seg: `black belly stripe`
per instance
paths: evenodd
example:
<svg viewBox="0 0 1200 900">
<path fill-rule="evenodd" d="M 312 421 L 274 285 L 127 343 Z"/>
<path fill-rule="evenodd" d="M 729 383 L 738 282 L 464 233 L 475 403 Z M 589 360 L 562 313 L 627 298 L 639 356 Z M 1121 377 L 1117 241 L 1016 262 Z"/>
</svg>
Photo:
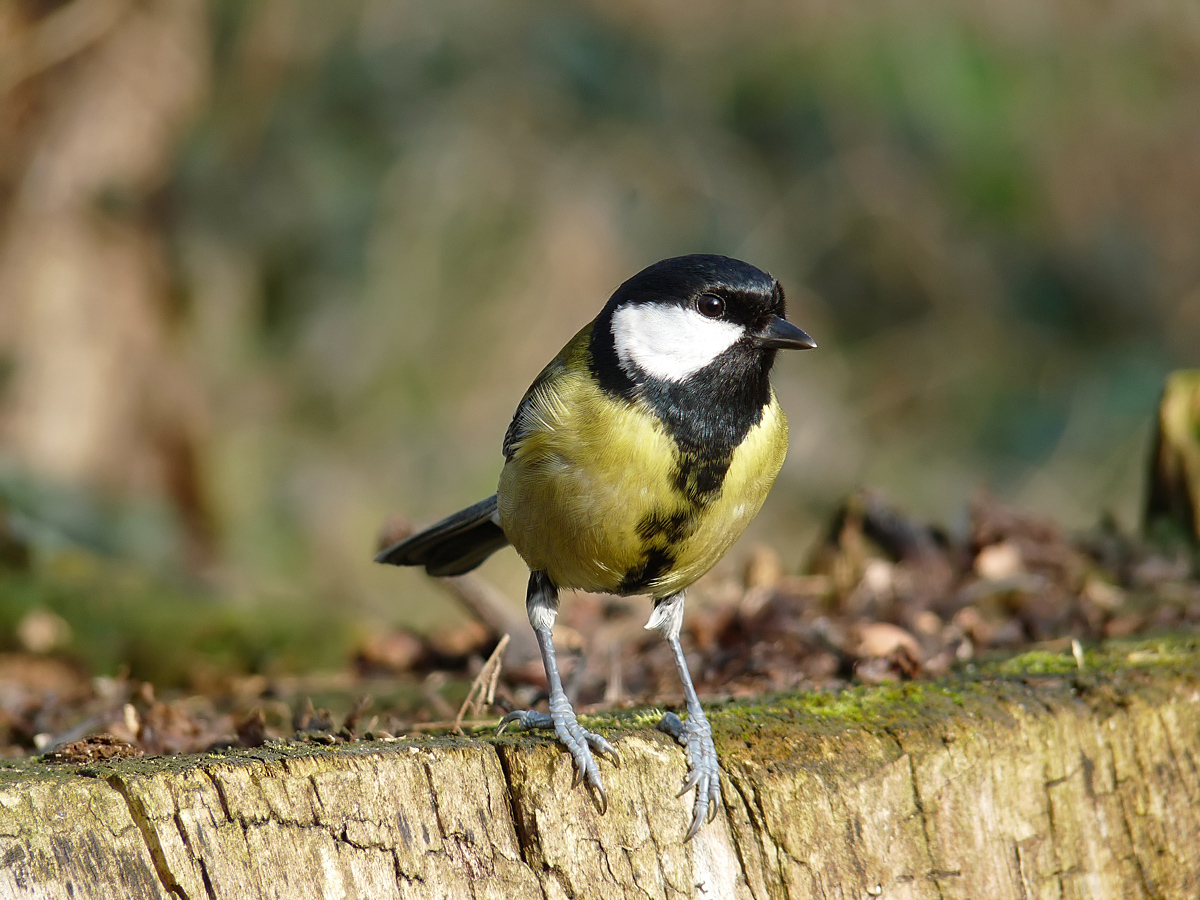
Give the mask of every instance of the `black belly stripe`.
<svg viewBox="0 0 1200 900">
<path fill-rule="evenodd" d="M 695 453 L 683 453 L 674 478 L 674 487 L 692 506 L 701 507 L 712 501 L 719 492 L 732 460 L 730 455 L 706 459 Z"/>
<path fill-rule="evenodd" d="M 636 531 L 642 542 L 642 560 L 625 572 L 618 588 L 620 594 L 635 594 L 643 591 L 673 568 L 678 558 L 677 549 L 696 530 L 701 512 L 718 497 L 732 458 L 703 460 L 695 454 L 685 453 L 681 457 L 671 483 L 679 499 L 678 505 L 671 508 L 658 508 L 639 519 Z"/>
<path fill-rule="evenodd" d="M 628 570 L 623 577 L 618 587 L 617 593 L 624 595 L 641 593 L 654 581 L 671 570 L 676 562 L 676 557 L 668 548 L 656 546 L 647 550 L 640 564 Z"/>
</svg>

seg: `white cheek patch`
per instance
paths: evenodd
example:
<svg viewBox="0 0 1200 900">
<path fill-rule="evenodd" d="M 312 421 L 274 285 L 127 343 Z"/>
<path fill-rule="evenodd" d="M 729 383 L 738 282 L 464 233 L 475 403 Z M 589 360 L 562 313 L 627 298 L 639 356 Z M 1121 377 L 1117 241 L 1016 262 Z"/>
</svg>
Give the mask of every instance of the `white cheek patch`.
<svg viewBox="0 0 1200 900">
<path fill-rule="evenodd" d="M 631 376 L 636 368 L 653 377 L 678 383 L 706 366 L 744 335 L 744 326 L 723 320 L 706 317 L 691 307 L 646 303 L 626 305 L 614 311 L 611 325 L 616 353 L 621 367 Z"/>
</svg>

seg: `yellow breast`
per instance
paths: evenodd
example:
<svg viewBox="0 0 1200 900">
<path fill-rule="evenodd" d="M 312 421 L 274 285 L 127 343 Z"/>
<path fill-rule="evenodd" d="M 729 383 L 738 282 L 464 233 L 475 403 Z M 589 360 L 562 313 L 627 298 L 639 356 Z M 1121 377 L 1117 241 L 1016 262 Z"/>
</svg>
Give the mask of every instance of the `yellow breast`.
<svg viewBox="0 0 1200 900">
<path fill-rule="evenodd" d="M 500 527 L 531 569 L 543 571 L 560 587 L 611 593 L 645 593 L 662 598 L 687 587 L 715 564 L 758 512 L 782 464 L 787 446 L 787 421 L 773 394 L 760 420 L 733 453 L 722 485 L 698 505 L 679 488 L 680 470 L 689 463 L 654 414 L 642 402 L 614 401 L 588 375 L 586 366 L 562 365 L 534 389 L 525 408 L 522 434 L 502 472 L 498 489 Z M 567 363 L 570 354 L 585 351 L 577 337 L 556 363 Z"/>
</svg>

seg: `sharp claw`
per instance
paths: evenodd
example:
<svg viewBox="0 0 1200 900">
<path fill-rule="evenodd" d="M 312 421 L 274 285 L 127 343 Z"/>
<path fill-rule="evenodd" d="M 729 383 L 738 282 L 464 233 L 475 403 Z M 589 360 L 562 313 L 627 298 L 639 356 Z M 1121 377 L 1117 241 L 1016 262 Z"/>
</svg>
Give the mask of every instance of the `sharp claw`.
<svg viewBox="0 0 1200 900">
<path fill-rule="evenodd" d="M 518 729 L 553 728 L 557 733 L 559 743 L 568 751 L 573 761 L 573 774 L 572 789 L 576 788 L 586 780 L 593 801 L 602 816 L 607 810 L 607 798 L 600 779 L 598 769 L 593 753 L 609 757 L 617 768 L 621 764 L 615 749 L 603 736 L 587 731 L 580 726 L 573 714 L 556 719 L 554 714 L 548 715 L 529 710 L 512 711 L 503 717 L 497 729 L 497 734 L 501 734 L 511 724 L 516 723 Z"/>
<path fill-rule="evenodd" d="M 686 723 L 673 713 L 665 713 L 656 725 L 657 729 L 672 736 L 684 748 L 688 764 L 688 774 L 676 797 L 681 797 L 693 789 L 697 790 L 692 819 L 684 840 L 689 841 L 698 833 L 702 826 L 713 821 L 716 817 L 720 807 L 719 767 L 711 735 L 702 713 L 690 714 Z"/>
<path fill-rule="evenodd" d="M 704 774 L 699 770 L 695 769 L 689 772 L 689 776 L 676 795 L 677 798 L 682 796 L 697 786 Z"/>
<path fill-rule="evenodd" d="M 602 736 L 588 733 L 587 737 L 587 741 L 593 751 L 609 758 L 616 768 L 620 768 L 620 759 L 618 754 L 614 747 L 605 739 Z"/>
<path fill-rule="evenodd" d="M 529 710 L 512 711 L 503 717 L 497 729 L 497 734 L 501 734 L 511 724 L 516 723 L 517 729 L 552 728 L 556 732 L 558 741 L 569 753 L 573 761 L 572 790 L 578 787 L 586 780 L 593 802 L 601 815 L 607 811 L 608 802 L 600 778 L 595 756 L 608 756 L 616 767 L 620 768 L 620 759 L 614 747 L 602 736 L 583 729 L 570 710 L 554 712 L 552 707 L 552 714 L 548 715 Z"/>
<path fill-rule="evenodd" d="M 594 783 L 588 783 L 591 789 L 590 793 L 600 815 L 604 815 L 607 810 L 607 796 L 602 786 Z"/>
</svg>

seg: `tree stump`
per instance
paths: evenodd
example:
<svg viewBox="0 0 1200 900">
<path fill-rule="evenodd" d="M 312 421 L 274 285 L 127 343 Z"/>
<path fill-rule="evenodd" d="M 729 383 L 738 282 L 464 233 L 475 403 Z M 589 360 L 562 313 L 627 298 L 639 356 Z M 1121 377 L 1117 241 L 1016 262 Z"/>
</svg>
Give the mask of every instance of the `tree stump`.
<svg viewBox="0 0 1200 900">
<path fill-rule="evenodd" d="M 1153 534 L 1165 530 L 1187 537 L 1194 543 L 1200 543 L 1200 370 L 1179 370 L 1168 377 L 1161 400 L 1151 460 L 1144 520 L 1147 531 Z"/>
<path fill-rule="evenodd" d="M 585 791 L 571 788 L 571 758 L 541 738 L 402 738 L 329 747 L 280 743 L 255 750 L 72 766 L 10 761 L 0 771 L 0 896 L 8 898 L 435 898 L 868 898 L 1193 898 L 1200 895 L 1200 644 L 1176 643 L 1111 646 L 1078 671 L 1070 654 L 1033 653 L 975 680 L 779 696 L 755 704 L 726 704 L 711 713 L 723 770 L 723 811 L 694 841 L 684 845 L 691 798 L 674 796 L 686 770 L 682 752 L 671 740 L 636 721 L 592 721 L 612 737 L 622 756 L 622 768 L 604 767 L 610 810 L 599 817 Z"/>
</svg>

